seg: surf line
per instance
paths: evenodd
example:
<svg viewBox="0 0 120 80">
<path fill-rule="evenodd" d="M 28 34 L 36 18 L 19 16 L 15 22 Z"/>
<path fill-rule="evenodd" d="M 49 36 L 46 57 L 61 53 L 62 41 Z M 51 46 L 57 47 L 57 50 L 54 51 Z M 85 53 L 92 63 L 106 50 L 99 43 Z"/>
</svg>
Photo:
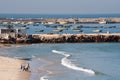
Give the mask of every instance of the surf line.
<svg viewBox="0 0 120 80">
<path fill-rule="evenodd" d="M 50 80 L 47 78 L 49 78 L 48 74 L 49 75 L 53 73 L 51 71 L 47 71 L 47 74 L 41 77 L 40 76 L 40 80 Z"/>
<path fill-rule="evenodd" d="M 48 77 L 47 76 L 43 76 L 39 79 L 42 80 L 48 80 Z"/>
<path fill-rule="evenodd" d="M 77 66 L 70 61 L 69 58 L 71 55 L 69 54 L 67 54 L 67 52 L 55 50 L 52 50 L 53 53 L 59 54 L 65 56 L 65 57 L 61 59 L 61 64 L 66 67 L 71 69 L 84 72 L 94 75 L 95 73 L 93 70 L 89 69 L 87 69 L 80 67 Z"/>
</svg>

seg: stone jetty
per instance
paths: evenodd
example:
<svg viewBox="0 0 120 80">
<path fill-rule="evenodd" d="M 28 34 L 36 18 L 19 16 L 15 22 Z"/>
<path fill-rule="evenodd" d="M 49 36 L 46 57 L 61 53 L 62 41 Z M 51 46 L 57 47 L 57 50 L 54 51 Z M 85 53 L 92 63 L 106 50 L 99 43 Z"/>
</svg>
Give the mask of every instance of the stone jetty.
<svg viewBox="0 0 120 80">
<path fill-rule="evenodd" d="M 104 33 L 98 34 L 86 34 L 82 33 L 84 34 L 33 34 L 32 37 L 36 39 L 38 39 L 39 42 L 44 43 L 74 43 L 89 42 L 120 42 L 120 34 L 116 33 L 117 34 L 113 33 L 115 34 L 105 34 L 107 33 L 103 34 Z"/>
<path fill-rule="evenodd" d="M 15 39 L 17 38 L 6 40 L 0 39 L 0 43 L 4 43 L 19 44 L 25 44 L 40 43 L 81 43 L 94 42 L 98 42 L 96 43 L 103 42 L 120 42 L 120 33 L 110 33 L 112 34 L 108 33 L 109 34 L 105 33 L 93 34 L 87 34 L 83 33 L 81 34 L 39 34 L 25 35 L 27 36 L 23 38 L 19 38 Z"/>
</svg>

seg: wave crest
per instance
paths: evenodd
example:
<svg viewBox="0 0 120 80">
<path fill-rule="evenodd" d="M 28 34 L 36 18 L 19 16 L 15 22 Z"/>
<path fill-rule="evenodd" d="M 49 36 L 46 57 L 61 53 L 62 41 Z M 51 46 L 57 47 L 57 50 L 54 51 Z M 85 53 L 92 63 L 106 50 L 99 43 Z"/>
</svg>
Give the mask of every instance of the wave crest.
<svg viewBox="0 0 120 80">
<path fill-rule="evenodd" d="M 42 80 L 48 80 L 48 76 L 43 76 L 39 79 Z"/>
<path fill-rule="evenodd" d="M 90 74 L 94 74 L 96 73 L 92 70 L 91 69 L 87 69 L 80 67 L 77 66 L 70 61 L 69 58 L 71 55 L 70 54 L 66 54 L 68 53 L 63 51 L 52 50 L 53 53 L 55 53 L 65 56 L 65 57 L 61 59 L 61 64 L 64 66 L 74 70 L 85 72 Z"/>
</svg>

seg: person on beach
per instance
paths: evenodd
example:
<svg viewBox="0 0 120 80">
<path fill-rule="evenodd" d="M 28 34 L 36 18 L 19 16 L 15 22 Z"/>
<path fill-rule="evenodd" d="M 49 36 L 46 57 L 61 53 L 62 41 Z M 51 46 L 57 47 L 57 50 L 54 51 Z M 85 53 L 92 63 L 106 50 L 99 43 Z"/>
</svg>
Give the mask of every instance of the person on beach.
<svg viewBox="0 0 120 80">
<path fill-rule="evenodd" d="M 21 65 L 21 69 L 24 71 L 29 71 L 30 67 L 28 62 L 27 64 L 23 65 Z"/>
</svg>

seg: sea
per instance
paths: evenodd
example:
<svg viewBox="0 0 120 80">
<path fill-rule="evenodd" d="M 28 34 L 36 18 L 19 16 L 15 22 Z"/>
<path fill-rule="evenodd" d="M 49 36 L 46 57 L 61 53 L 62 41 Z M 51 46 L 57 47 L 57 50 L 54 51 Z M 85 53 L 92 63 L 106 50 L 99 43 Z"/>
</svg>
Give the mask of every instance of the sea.
<svg viewBox="0 0 120 80">
<path fill-rule="evenodd" d="M 0 14 L 0 18 L 16 18 L 14 19 L 19 18 L 112 18 L 113 17 L 120 18 L 120 14 L 11 14 L 3 13 L 5 14 Z"/>
<path fill-rule="evenodd" d="M 30 65 L 31 75 L 30 79 L 28 80 L 120 80 L 120 43 L 115 43 L 109 42 L 111 43 L 49 43 L 29 44 L 25 44 L 23 45 L 19 44 L 13 45 L 10 47 L 0 48 L 0 56 L 5 56 L 13 58 L 28 58 L 32 59 L 28 61 Z M 96 26 L 102 25 L 107 26 L 117 26 L 117 30 L 116 28 L 112 28 L 110 29 L 111 33 L 119 33 L 120 31 L 120 27 L 119 29 L 120 24 L 83 24 L 81 25 Z M 109 17 L 120 17 L 120 15 L 111 15 L 111 16 L 101 14 L 104 16 L 97 15 L 93 15 L 93 17 L 104 17 L 102 16 Z M 19 15 L 14 15 L 10 14 L 8 15 L 12 15 L 11 18 L 14 17 L 18 18 L 20 16 L 20 17 L 24 17 L 26 15 L 23 16 L 19 14 Z M 4 14 L 5 15 L 2 17 L 10 18 L 10 16 Z M 86 31 L 86 33 L 91 33 L 90 30 L 85 29 Z M 32 28 L 31 31 L 35 26 L 29 25 L 28 27 Z M 30 17 L 32 18 L 36 18 L 37 15 L 34 15 Z M 63 15 L 59 16 L 64 18 L 64 16 L 67 17 L 67 15 Z M 29 30 L 29 34 L 31 34 L 34 32 L 30 31 Z M 73 18 L 73 16 L 80 17 L 80 14 L 79 16 L 75 15 L 72 15 Z M 87 17 L 92 17 L 91 15 L 87 15 Z M 44 26 L 42 25 L 38 25 L 40 26 L 36 26 L 37 27 Z M 53 15 L 49 15 L 53 17 L 55 16 Z M 56 14 L 55 17 L 58 17 Z M 1 17 L 3 14 L 2 15 L 0 15 L 0 16 Z"/>
</svg>

